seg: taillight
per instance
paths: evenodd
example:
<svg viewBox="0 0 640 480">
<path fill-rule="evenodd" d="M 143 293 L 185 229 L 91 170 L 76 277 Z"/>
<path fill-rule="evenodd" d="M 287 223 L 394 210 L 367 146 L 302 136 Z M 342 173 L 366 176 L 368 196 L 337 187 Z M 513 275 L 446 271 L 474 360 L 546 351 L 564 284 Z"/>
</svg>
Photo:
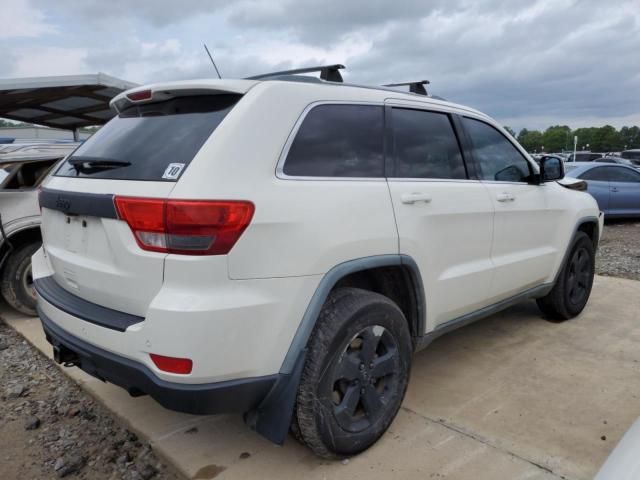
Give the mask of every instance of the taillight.
<svg viewBox="0 0 640 480">
<path fill-rule="evenodd" d="M 140 90 L 142 91 L 138 91 L 130 93 L 126 95 L 129 100 L 135 102 L 150 100 L 152 99 L 152 91 L 150 90 Z"/>
<path fill-rule="evenodd" d="M 183 358 L 168 357 L 151 353 L 150 357 L 158 369 L 166 372 L 180 374 L 188 374 L 192 372 L 193 363 L 191 359 Z"/>
<path fill-rule="evenodd" d="M 214 255 L 227 254 L 235 244 L 250 222 L 254 212 L 254 204 L 247 201 L 191 200 L 174 200 L 115 196 L 115 203 L 120 218 L 128 223 L 140 247 L 145 250 L 170 253 L 193 255 Z"/>
</svg>

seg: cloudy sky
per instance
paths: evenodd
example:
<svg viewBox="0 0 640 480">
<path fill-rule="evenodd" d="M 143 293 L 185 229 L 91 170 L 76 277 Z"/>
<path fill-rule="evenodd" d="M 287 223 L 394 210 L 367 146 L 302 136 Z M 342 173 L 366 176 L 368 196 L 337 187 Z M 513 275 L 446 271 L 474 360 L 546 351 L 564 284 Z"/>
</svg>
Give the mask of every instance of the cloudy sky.
<svg viewBox="0 0 640 480">
<path fill-rule="evenodd" d="M 617 127 L 640 123 L 640 0 L 317 0 L 135 0 L 2 0 L 0 78 L 102 72 L 139 83 L 213 76 L 212 68 L 201 44 L 207 42 L 224 77 L 242 77 L 272 70 L 328 63 L 346 63 L 345 79 L 350 82 L 378 84 L 427 78 L 432 82 L 431 92 L 456 102 L 476 107 L 514 128 L 542 128 L 552 124 L 568 124 L 572 127 L 611 124 Z"/>
</svg>

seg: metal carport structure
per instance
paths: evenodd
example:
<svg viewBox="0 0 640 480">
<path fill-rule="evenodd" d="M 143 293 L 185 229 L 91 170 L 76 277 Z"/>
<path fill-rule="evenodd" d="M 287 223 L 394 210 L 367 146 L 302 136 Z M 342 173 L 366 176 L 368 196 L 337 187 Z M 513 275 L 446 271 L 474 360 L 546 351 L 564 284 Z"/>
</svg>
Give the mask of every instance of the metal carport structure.
<svg viewBox="0 0 640 480">
<path fill-rule="evenodd" d="M 137 86 L 137 84 L 101 73 L 84 75 L 56 76 L 4 79 L 0 79 L 0 117 L 8 119 L 58 128 L 73 130 L 75 140 L 78 140 L 78 128 L 104 124 L 116 114 L 109 107 L 109 103 L 112 98 L 123 91 Z"/>
</svg>

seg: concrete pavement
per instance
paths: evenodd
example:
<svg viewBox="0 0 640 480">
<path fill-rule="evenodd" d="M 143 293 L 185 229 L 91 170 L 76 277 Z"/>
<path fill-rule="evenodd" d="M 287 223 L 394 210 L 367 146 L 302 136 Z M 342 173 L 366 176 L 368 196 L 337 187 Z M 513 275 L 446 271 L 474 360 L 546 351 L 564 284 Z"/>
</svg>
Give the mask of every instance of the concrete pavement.
<svg viewBox="0 0 640 480">
<path fill-rule="evenodd" d="M 147 397 L 133 398 L 117 387 L 98 381 L 75 368 L 63 369 L 132 428 L 150 441 L 155 450 L 190 478 L 250 478 L 307 479 L 342 478 L 375 480 L 379 478 L 504 479 L 591 479 L 622 435 L 640 413 L 640 282 L 597 276 L 589 306 L 578 319 L 557 325 L 541 319 L 534 302 L 529 302 L 442 337 L 415 357 L 409 390 L 400 413 L 382 440 L 367 452 L 344 463 L 321 461 L 290 437 L 284 447 L 275 446 L 247 429 L 239 416 L 193 416 L 167 411 Z M 23 318 L 2 305 L 0 315 L 46 355 L 52 355 L 37 319 Z"/>
</svg>

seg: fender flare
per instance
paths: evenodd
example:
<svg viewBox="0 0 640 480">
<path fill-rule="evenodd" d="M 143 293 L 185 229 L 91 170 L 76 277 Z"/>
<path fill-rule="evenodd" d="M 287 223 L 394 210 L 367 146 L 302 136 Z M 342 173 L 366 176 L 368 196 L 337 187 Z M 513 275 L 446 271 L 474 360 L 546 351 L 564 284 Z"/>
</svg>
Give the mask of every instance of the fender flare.
<svg viewBox="0 0 640 480">
<path fill-rule="evenodd" d="M 277 444 L 283 444 L 287 436 L 293 412 L 296 396 L 307 353 L 307 344 L 326 299 L 337 282 L 349 274 L 378 267 L 397 266 L 407 267 L 416 298 L 416 333 L 420 336 L 424 335 L 426 320 L 426 304 L 422 279 L 417 263 L 408 255 L 390 254 L 359 258 L 336 265 L 323 276 L 310 301 L 290 345 L 281 367 L 277 382 L 255 411 L 245 413 L 245 422 L 259 433 Z"/>
<path fill-rule="evenodd" d="M 578 219 L 574 227 L 573 232 L 567 245 L 561 261 L 551 283 L 552 287 L 555 286 L 562 270 L 567 262 L 570 251 L 574 243 L 581 226 L 587 224 L 594 224 L 594 237 L 593 239 L 594 251 L 597 249 L 600 235 L 600 229 L 599 218 L 595 216 L 586 216 Z"/>
</svg>

